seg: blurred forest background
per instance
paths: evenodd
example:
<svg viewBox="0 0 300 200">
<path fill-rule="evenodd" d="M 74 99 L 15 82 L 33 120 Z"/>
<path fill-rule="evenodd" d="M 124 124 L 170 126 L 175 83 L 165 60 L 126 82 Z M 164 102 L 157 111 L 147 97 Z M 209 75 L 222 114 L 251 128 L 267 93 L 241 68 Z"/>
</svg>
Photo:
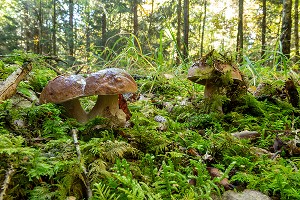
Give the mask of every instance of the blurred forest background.
<svg viewBox="0 0 300 200">
<path fill-rule="evenodd" d="M 70 62 L 78 62 L 98 65 L 103 61 L 111 59 L 111 56 L 119 54 L 128 42 L 128 38 L 134 40 L 134 45 L 138 46 L 140 52 L 151 57 L 157 57 L 159 52 L 172 65 L 178 64 L 182 61 L 188 59 L 192 60 L 214 49 L 223 52 L 228 52 L 237 55 L 243 54 L 251 59 L 261 59 L 266 53 L 277 51 L 293 58 L 295 62 L 299 56 L 298 5 L 298 0 L 268 0 L 229 0 L 224 1 L 212 0 L 71 0 L 2 0 L 0 4 L 0 54 L 4 55 L 16 49 L 20 49 L 39 54 L 66 56 Z M 264 61 L 269 61 L 275 58 L 273 53 Z M 271 66 L 274 62 L 266 62 Z"/>
</svg>

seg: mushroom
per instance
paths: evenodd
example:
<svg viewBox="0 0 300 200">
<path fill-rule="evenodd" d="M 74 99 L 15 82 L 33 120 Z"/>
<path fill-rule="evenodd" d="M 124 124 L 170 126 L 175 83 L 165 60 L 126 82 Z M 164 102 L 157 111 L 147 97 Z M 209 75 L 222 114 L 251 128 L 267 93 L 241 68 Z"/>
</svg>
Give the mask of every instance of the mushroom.
<svg viewBox="0 0 300 200">
<path fill-rule="evenodd" d="M 134 80 L 125 70 L 117 68 L 108 68 L 91 74 L 84 78 L 80 75 L 63 76 L 59 76 L 48 83 L 40 95 L 40 103 L 53 103 L 62 104 L 65 108 L 68 115 L 81 123 L 85 123 L 89 120 L 98 116 L 104 117 L 109 119 L 112 126 L 121 126 L 125 125 L 126 119 L 126 114 L 123 110 L 119 108 L 119 94 L 131 92 L 136 92 L 137 88 L 137 84 Z M 82 107 L 79 98 L 93 95 L 99 95 L 96 103 L 88 114 Z"/>
<path fill-rule="evenodd" d="M 40 103 L 51 103 L 60 104 L 64 106 L 67 113 L 69 117 L 75 118 L 78 122 L 83 123 L 87 121 L 87 114 L 82 107 L 80 103 L 79 98 L 84 95 L 84 90 L 86 83 L 85 79 L 81 75 L 77 75 L 65 76 L 61 75 L 50 81 L 47 85 L 43 90 L 40 96 Z"/>
<path fill-rule="evenodd" d="M 222 74 L 229 73 L 229 78 L 234 80 L 241 81 L 243 80 L 241 74 L 237 68 L 228 64 L 219 64 L 214 66 L 210 66 L 201 60 L 192 65 L 188 71 L 188 79 L 194 82 L 205 86 L 204 94 L 204 98 L 210 98 L 215 94 L 220 94 L 222 87 L 226 85 L 228 83 L 223 83 L 221 79 Z"/>
<path fill-rule="evenodd" d="M 220 95 L 224 94 L 225 88 L 230 88 L 235 81 L 242 82 L 243 80 L 242 76 L 239 70 L 236 66 L 231 64 L 223 58 L 217 58 L 221 56 L 213 51 L 212 51 L 201 59 L 193 64 L 188 71 L 188 79 L 194 82 L 205 86 L 204 93 L 204 99 L 213 100 L 214 95 Z M 222 107 L 220 104 L 217 109 L 222 111 Z M 233 91 L 228 90 L 231 92 Z"/>
<path fill-rule="evenodd" d="M 121 126 L 125 125 L 126 119 L 126 115 L 123 110 L 119 108 L 119 94 L 122 94 L 132 92 L 136 92 L 137 88 L 137 85 L 132 76 L 128 74 L 125 70 L 117 68 L 109 68 L 90 74 L 86 79 L 86 86 L 84 92 L 86 96 L 91 95 L 98 95 L 97 101 L 95 105 L 92 109 L 88 114 L 88 118 L 91 119 L 97 116 L 102 116 L 110 119 L 113 125 L 121 125 Z"/>
</svg>

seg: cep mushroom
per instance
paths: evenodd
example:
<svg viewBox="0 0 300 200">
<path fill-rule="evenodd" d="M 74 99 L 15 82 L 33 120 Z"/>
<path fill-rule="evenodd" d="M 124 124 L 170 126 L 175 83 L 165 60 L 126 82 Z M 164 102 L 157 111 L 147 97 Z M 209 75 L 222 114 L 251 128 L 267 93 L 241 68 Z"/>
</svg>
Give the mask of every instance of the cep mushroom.
<svg viewBox="0 0 300 200">
<path fill-rule="evenodd" d="M 81 75 L 77 75 L 65 76 L 61 75 L 50 81 L 41 93 L 40 98 L 40 103 L 51 103 L 60 104 L 64 106 L 67 113 L 69 117 L 75 118 L 78 122 L 83 123 L 88 120 L 87 114 L 82 107 L 79 100 L 80 97 L 84 96 L 84 90 L 86 83 L 85 79 Z"/>
<path fill-rule="evenodd" d="M 107 69 L 98 71 L 89 75 L 86 79 L 85 95 L 98 95 L 98 98 L 96 104 L 88 114 L 88 118 L 91 119 L 97 116 L 101 116 L 110 119 L 113 125 L 124 125 L 126 121 L 126 115 L 123 110 L 119 108 L 119 94 L 122 94 L 132 92 L 137 92 L 137 85 L 132 76 L 128 74 L 125 70 L 117 68 L 109 68 Z"/>
<path fill-rule="evenodd" d="M 59 76 L 49 82 L 40 95 L 40 103 L 52 103 L 61 104 L 64 106 L 69 117 L 75 118 L 79 123 L 85 123 L 89 120 L 98 116 L 104 117 L 109 119 L 112 126 L 121 126 L 125 125 L 126 119 L 128 117 L 124 111 L 119 108 L 119 95 L 125 93 L 136 92 L 137 88 L 137 85 L 133 78 L 125 70 L 116 68 L 108 68 L 91 74 L 84 79 L 82 75 Z M 94 95 L 98 95 L 97 101 L 92 110 L 88 113 L 83 109 L 78 98 Z"/>
<path fill-rule="evenodd" d="M 210 101 L 214 101 L 214 96 L 219 95 L 223 95 L 229 92 L 232 92 L 232 89 L 230 89 L 234 82 L 244 82 L 241 74 L 239 70 L 236 66 L 225 60 L 218 58 L 220 55 L 211 50 L 211 52 L 192 65 L 188 71 L 188 79 L 194 82 L 205 86 L 204 91 L 204 98 Z M 222 112 L 222 105 L 219 105 L 217 109 Z M 226 96 L 230 99 L 232 95 L 228 96 Z M 223 91 L 227 89 L 227 91 Z"/>
</svg>

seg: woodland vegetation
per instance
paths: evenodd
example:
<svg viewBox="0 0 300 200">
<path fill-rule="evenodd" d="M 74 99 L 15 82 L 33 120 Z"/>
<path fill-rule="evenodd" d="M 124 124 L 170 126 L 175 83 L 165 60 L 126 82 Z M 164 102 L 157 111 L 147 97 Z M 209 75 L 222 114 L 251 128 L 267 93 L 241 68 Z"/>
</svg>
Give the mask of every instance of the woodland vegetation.
<svg viewBox="0 0 300 200">
<path fill-rule="evenodd" d="M 221 199 L 227 190 L 240 191 L 247 189 L 258 191 L 274 199 L 300 199 L 300 169 L 299 47 L 299 0 L 231 0 L 227 1 L 209 0 L 41 0 L 1 0 L 0 8 L 0 200 L 93 199 L 187 199 Z M 68 114 L 65 105 L 43 102 L 39 99 L 44 88 L 57 76 L 74 77 L 81 74 L 81 80 L 87 80 L 93 73 L 110 68 L 122 68 L 131 75 L 137 84 L 137 91 L 118 96 L 119 108 L 125 112 L 126 124 L 119 124 L 105 116 L 88 117 L 79 122 Z M 80 105 L 88 112 L 92 110 L 98 97 L 94 94 L 80 99 Z"/>
</svg>

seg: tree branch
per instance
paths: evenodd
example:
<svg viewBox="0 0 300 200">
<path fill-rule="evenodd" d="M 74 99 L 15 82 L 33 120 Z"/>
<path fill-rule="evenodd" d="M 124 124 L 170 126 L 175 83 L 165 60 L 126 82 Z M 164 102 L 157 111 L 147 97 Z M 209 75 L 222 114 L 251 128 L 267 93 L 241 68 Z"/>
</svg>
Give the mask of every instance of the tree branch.
<svg viewBox="0 0 300 200">
<path fill-rule="evenodd" d="M 24 62 L 22 66 L 12 73 L 5 81 L 1 82 L 0 83 L 0 103 L 5 100 L 8 99 L 13 96 L 16 92 L 18 84 L 24 79 L 25 79 L 27 74 L 32 70 L 32 66 L 30 62 Z"/>
</svg>

